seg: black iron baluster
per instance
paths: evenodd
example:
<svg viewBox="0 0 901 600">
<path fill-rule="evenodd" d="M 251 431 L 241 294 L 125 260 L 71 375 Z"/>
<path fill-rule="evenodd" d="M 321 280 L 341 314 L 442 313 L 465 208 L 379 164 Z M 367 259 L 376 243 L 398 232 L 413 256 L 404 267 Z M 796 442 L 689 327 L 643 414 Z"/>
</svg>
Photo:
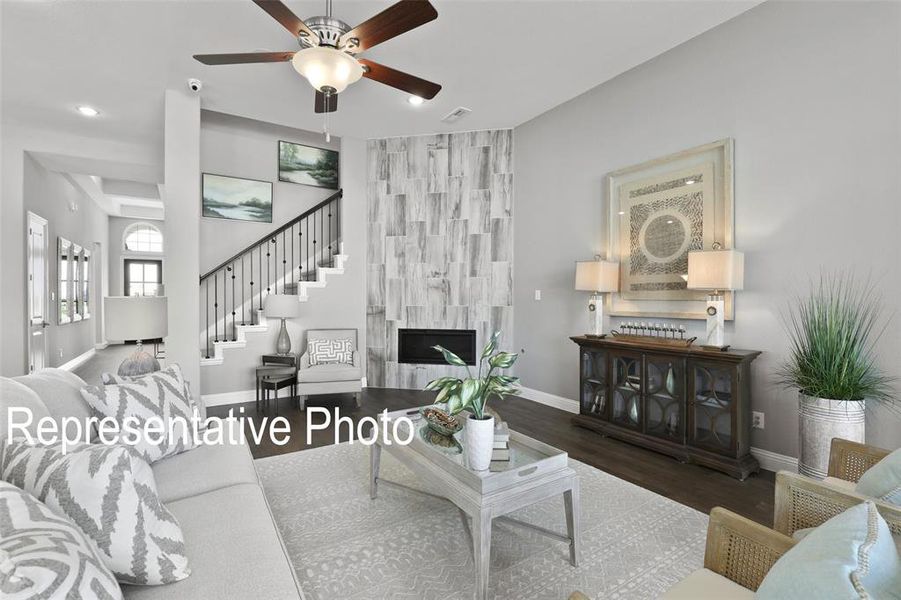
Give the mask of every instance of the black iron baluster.
<svg viewBox="0 0 901 600">
<path fill-rule="evenodd" d="M 294 230 L 294 226 L 292 223 L 291 228 L 291 232 L 290 236 L 291 240 L 291 255 L 292 259 L 291 276 L 291 283 L 295 290 L 295 295 L 297 292 L 297 288 L 294 282 L 294 269 L 296 264 L 295 261 L 295 251 L 293 228 Z"/>
<path fill-rule="evenodd" d="M 245 264 L 245 257 L 246 256 L 242 255 L 241 260 L 242 281 L 240 286 L 241 290 L 241 297 L 242 319 L 242 326 L 246 325 L 244 293 L 246 284 L 244 262 Z"/>
<path fill-rule="evenodd" d="M 317 250 L 317 244 L 318 240 L 316 231 L 317 227 L 316 212 L 313 215 L 313 230 L 314 228 L 313 237 L 313 279 L 314 281 L 318 279 L 318 273 L 317 269 L 319 264 L 319 256 Z"/>
<path fill-rule="evenodd" d="M 268 295 L 271 291 L 271 251 L 269 245 L 267 244 L 266 260 L 267 280 L 267 286 L 266 290 Z M 269 239 L 269 243 L 273 242 Z"/>
<path fill-rule="evenodd" d="M 332 221 L 331 222 L 332 215 L 331 202 L 327 205 L 328 213 L 328 237 L 329 241 L 328 248 L 329 253 L 328 258 L 328 265 L 333 268 L 332 255 L 333 257 L 332 246 L 332 231 L 331 227 Z"/>
<path fill-rule="evenodd" d="M 258 247 L 259 261 L 259 276 L 260 280 L 259 289 L 259 310 L 262 310 L 263 304 L 262 294 L 263 290 L 262 278 L 263 280 L 262 272 L 263 274 L 262 265 L 262 245 Z"/>
<path fill-rule="evenodd" d="M 283 294 L 287 293 L 286 287 L 287 281 L 286 264 L 287 264 L 285 252 L 287 247 L 285 240 L 286 232 L 284 231 L 282 232 L 283 236 L 283 276 L 282 280 L 283 284 Z"/>
<path fill-rule="evenodd" d="M 218 335 L 218 272 L 214 274 L 214 329 L 215 335 L 214 342 L 219 342 Z"/>
<path fill-rule="evenodd" d="M 209 330 L 209 283 L 208 278 L 205 282 L 206 286 L 206 300 L 205 304 L 206 310 L 206 333 L 206 358 L 209 359 L 210 357 L 210 338 L 208 328 Z"/>
<path fill-rule="evenodd" d="M 249 292 L 250 300 L 251 322 L 253 322 L 254 314 L 254 292 L 253 257 L 252 258 L 253 249 L 251 248 L 249 252 L 250 276 L 250 287 Z"/>
<path fill-rule="evenodd" d="M 343 234 L 341 228 L 341 217 L 342 209 L 341 202 L 342 198 L 335 199 L 336 211 L 336 229 L 337 247 L 336 249 L 339 253 L 341 249 L 341 243 L 343 240 Z"/>
<path fill-rule="evenodd" d="M 306 271 L 305 280 L 309 280 L 309 268 L 308 266 L 310 262 L 310 246 L 309 225 L 310 220 L 308 216 L 306 219 L 305 217 L 307 232 L 307 267 Z"/>
<path fill-rule="evenodd" d="M 231 264 L 233 265 L 227 269 L 231 272 L 232 288 L 232 310 L 233 334 L 233 341 L 237 341 L 236 318 L 235 290 L 236 278 L 236 272 L 234 267 L 234 263 Z"/>
<path fill-rule="evenodd" d="M 298 248 L 298 263 L 299 261 L 298 270 L 298 275 L 297 279 L 298 283 L 298 294 L 299 292 L 299 284 L 303 277 L 303 227 L 304 221 L 300 221 L 298 224 L 299 235 Z"/>
</svg>

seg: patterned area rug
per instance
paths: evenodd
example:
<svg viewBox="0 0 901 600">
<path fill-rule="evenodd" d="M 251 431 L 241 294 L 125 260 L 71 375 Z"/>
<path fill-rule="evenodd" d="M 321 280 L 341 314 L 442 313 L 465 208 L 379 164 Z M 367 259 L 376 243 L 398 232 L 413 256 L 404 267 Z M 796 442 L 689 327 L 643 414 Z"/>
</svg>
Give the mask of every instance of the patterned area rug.
<svg viewBox="0 0 901 600">
<path fill-rule="evenodd" d="M 256 465 L 275 516 L 308 600 L 359 599 L 471 599 L 473 595 L 473 565 L 470 547 L 456 508 L 446 502 L 381 485 L 378 499 L 371 501 L 368 494 L 369 450 L 360 444 L 344 444 L 256 460 Z M 566 599 L 573 590 L 580 590 L 594 600 L 656 598 L 678 580 L 702 565 L 708 516 L 579 462 L 569 461 L 580 477 L 582 501 L 582 563 L 578 569 L 568 565 L 568 545 L 518 527 L 496 522 L 493 531 L 489 593 L 496 599 Z M 524 509 L 511 516 L 564 533 L 565 526 L 562 496 Z M 386 452 L 382 452 L 382 477 L 422 489 L 422 482 Z"/>
</svg>

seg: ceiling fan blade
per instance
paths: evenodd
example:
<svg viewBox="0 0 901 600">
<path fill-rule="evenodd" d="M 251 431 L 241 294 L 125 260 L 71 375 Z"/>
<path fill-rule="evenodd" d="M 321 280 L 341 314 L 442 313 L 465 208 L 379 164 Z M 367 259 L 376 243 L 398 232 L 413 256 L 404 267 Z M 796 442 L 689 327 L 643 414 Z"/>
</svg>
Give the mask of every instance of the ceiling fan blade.
<svg viewBox="0 0 901 600">
<path fill-rule="evenodd" d="M 315 100 L 314 107 L 316 113 L 327 113 L 336 112 L 338 100 L 337 94 L 330 94 L 327 99 L 325 94 L 317 90 L 315 92 Z"/>
<path fill-rule="evenodd" d="M 353 53 L 362 52 L 378 44 L 411 30 L 437 18 L 438 13 L 428 0 L 402 0 L 360 24 L 341 36 L 339 40 L 338 47 Z"/>
<path fill-rule="evenodd" d="M 212 54 L 194 55 L 194 59 L 206 65 L 223 65 L 236 64 L 259 63 L 282 62 L 290 61 L 296 52 L 255 52 L 252 53 Z"/>
<path fill-rule="evenodd" d="M 283 3 L 279 0 L 252 0 L 296 37 L 301 37 L 317 47 L 320 43 L 320 39 L 317 34 L 313 31 Z"/>
<path fill-rule="evenodd" d="M 358 59 L 364 67 L 363 77 L 371 79 L 425 99 L 432 99 L 441 89 L 440 85 L 394 69 L 366 59 Z"/>
</svg>

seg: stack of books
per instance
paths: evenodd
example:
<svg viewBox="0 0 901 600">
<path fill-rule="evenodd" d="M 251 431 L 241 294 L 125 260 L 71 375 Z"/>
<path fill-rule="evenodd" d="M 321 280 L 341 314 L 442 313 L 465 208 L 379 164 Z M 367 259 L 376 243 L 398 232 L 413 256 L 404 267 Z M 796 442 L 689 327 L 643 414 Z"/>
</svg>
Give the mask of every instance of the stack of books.
<svg viewBox="0 0 901 600">
<path fill-rule="evenodd" d="M 495 426 L 493 449 L 491 461 L 510 461 L 509 436 L 509 430 L 507 424 L 501 421 Z"/>
</svg>

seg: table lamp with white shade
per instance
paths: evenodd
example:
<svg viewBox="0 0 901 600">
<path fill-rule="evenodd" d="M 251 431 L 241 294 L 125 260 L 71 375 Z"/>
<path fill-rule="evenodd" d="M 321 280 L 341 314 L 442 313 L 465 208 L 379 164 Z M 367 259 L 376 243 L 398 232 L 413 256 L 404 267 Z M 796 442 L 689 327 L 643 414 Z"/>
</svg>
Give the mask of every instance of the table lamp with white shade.
<svg viewBox="0 0 901 600">
<path fill-rule="evenodd" d="M 590 333 L 585 334 L 589 337 L 603 337 L 602 331 L 603 327 L 603 293 L 619 291 L 619 263 L 611 261 L 601 260 L 598 255 L 594 261 L 582 261 L 576 263 L 575 290 L 592 292 L 588 304 Z"/>
<path fill-rule="evenodd" d="M 741 252 L 731 249 L 720 249 L 716 243 L 713 250 L 691 251 L 688 255 L 688 289 L 705 290 L 711 292 L 707 297 L 707 337 L 706 346 L 723 350 L 729 348 L 725 343 L 725 291 L 743 290 L 744 258 Z"/>
<path fill-rule="evenodd" d="M 281 326 L 277 342 L 277 353 L 280 355 L 287 355 L 291 349 L 291 344 L 286 325 L 286 319 L 299 317 L 301 314 L 300 302 L 297 295 L 271 294 L 265 299 L 264 313 L 267 318 L 281 318 Z"/>
<path fill-rule="evenodd" d="M 156 358 L 143 350 L 143 341 L 164 338 L 168 333 L 167 327 L 168 317 L 167 298 L 163 296 L 104 297 L 104 326 L 106 339 L 118 341 L 137 340 L 137 347 L 135 352 L 121 363 L 118 369 L 119 376 L 137 376 L 160 370 L 160 364 Z"/>
</svg>

